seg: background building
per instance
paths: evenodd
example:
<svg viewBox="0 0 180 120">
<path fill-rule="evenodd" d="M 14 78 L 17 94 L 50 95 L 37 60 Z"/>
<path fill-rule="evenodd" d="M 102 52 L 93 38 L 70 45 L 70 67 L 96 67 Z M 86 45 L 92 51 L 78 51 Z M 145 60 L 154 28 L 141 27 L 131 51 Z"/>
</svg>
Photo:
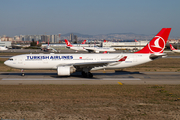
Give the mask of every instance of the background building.
<svg viewBox="0 0 180 120">
<path fill-rule="evenodd" d="M 74 33 L 71 33 L 70 36 L 70 41 L 73 42 L 73 37 L 74 39 L 73 34 Z"/>
<path fill-rule="evenodd" d="M 50 35 L 50 43 L 57 43 L 57 35 Z"/>
</svg>

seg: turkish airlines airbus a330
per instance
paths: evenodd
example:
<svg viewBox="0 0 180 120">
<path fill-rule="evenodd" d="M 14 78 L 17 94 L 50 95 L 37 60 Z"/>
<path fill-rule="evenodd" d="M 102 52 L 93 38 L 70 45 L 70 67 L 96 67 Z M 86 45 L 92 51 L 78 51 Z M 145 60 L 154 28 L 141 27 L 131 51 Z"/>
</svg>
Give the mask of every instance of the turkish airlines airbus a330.
<svg viewBox="0 0 180 120">
<path fill-rule="evenodd" d="M 120 53 L 98 54 L 27 54 L 14 56 L 12 57 L 8 60 L 3 63 L 6 65 L 14 68 L 23 69 L 52 69 L 57 70 L 57 74 L 60 76 L 70 76 L 70 74 L 77 71 L 81 71 L 84 78 L 85 77 L 93 77 L 92 73 L 90 73 L 91 70 L 110 69 L 119 69 L 123 68 L 130 67 L 148 62 L 152 61 L 158 58 L 162 58 L 162 57 L 167 55 L 163 53 L 163 52 L 171 30 L 171 28 L 162 28 L 162 29 L 145 47 L 139 51 L 134 53 Z"/>
</svg>

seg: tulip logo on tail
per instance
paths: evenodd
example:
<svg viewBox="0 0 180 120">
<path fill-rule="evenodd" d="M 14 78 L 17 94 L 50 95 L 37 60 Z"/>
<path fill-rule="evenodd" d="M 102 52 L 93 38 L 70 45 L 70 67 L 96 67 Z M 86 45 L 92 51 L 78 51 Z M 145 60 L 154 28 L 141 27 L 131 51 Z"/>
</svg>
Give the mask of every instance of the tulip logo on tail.
<svg viewBox="0 0 180 120">
<path fill-rule="evenodd" d="M 70 44 L 71 43 L 67 42 L 67 45 L 70 46 Z"/>
<path fill-rule="evenodd" d="M 169 33 L 170 35 L 171 28 L 162 28 L 162 30 L 148 43 L 144 48 L 139 51 L 135 52 L 136 53 L 152 53 L 150 54 L 155 53 L 163 53 L 165 46 L 166 43 L 168 39 Z"/>
<path fill-rule="evenodd" d="M 165 44 L 165 42 L 163 38 L 159 36 L 155 36 L 153 40 L 148 44 L 149 50 L 153 53 L 160 53 L 164 50 Z"/>
<path fill-rule="evenodd" d="M 170 44 L 171 51 L 172 50 L 178 50 L 176 49 Z"/>
<path fill-rule="evenodd" d="M 65 39 L 65 42 L 68 47 L 72 47 L 71 43 L 69 41 Z"/>
</svg>

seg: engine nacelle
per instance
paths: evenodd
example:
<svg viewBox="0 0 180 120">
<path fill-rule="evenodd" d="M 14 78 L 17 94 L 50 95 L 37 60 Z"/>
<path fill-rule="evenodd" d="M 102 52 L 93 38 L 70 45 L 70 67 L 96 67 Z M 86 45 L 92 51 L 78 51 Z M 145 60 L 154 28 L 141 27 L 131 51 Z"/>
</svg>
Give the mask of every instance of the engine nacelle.
<svg viewBox="0 0 180 120">
<path fill-rule="evenodd" d="M 57 68 L 57 72 L 58 76 L 70 76 L 70 74 L 75 72 L 77 70 L 72 66 L 60 66 L 58 67 Z"/>
</svg>

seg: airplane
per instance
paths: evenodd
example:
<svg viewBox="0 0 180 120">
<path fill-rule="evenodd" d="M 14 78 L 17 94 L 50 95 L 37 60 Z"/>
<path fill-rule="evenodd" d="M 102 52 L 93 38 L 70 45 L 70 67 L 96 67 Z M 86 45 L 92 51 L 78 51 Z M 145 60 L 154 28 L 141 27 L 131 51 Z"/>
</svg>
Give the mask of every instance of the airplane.
<svg viewBox="0 0 180 120">
<path fill-rule="evenodd" d="M 89 52 L 93 52 L 97 53 L 107 51 L 108 52 L 112 52 L 117 51 L 113 48 L 112 48 L 108 47 L 110 48 L 104 47 L 99 47 L 95 46 L 93 47 L 83 47 Z"/>
<path fill-rule="evenodd" d="M 88 52 L 93 52 L 97 53 L 102 52 L 107 52 L 105 53 L 110 52 L 112 52 L 117 51 L 113 48 L 107 47 L 102 47 L 95 46 L 91 47 L 85 47 L 86 50 L 88 50 Z M 103 43 L 104 42 L 108 42 L 108 41 L 104 39 Z"/>
<path fill-rule="evenodd" d="M 49 38 L 48 41 L 48 45 L 44 48 L 41 50 L 47 51 L 51 50 L 55 52 L 57 52 L 57 50 L 51 47 L 50 48 L 49 42 Z"/>
<path fill-rule="evenodd" d="M 72 54 L 74 53 L 68 54 L 57 54 L 53 53 L 49 54 L 27 54 L 14 56 L 5 61 L 4 64 L 10 67 L 16 68 L 19 69 L 31 69 L 35 70 L 40 69 L 52 69 L 57 70 L 57 75 L 60 76 L 70 76 L 72 72 L 73 73 L 78 71 L 82 73 L 82 76 L 88 78 L 93 78 L 93 74 L 89 71 L 107 69 L 120 69 L 134 66 L 152 61 L 158 58 L 161 58 L 166 57 L 166 54 L 164 53 L 163 52 L 171 30 L 171 28 L 162 28 L 160 32 L 142 49 L 141 50 L 134 53 L 123 53 L 95 54 Z M 24 73 L 22 73 L 23 77 Z"/>
<path fill-rule="evenodd" d="M 83 47 L 88 45 L 86 44 L 85 46 L 86 40 L 85 40 L 80 44 L 71 44 L 66 38 L 65 40 L 66 46 L 67 44 L 70 45 L 75 46 L 75 47 L 80 46 Z"/>
<path fill-rule="evenodd" d="M 180 50 L 176 49 L 170 44 L 170 47 L 171 51 L 178 53 L 180 53 Z"/>
<path fill-rule="evenodd" d="M 74 46 L 66 39 L 65 38 L 66 47 L 70 49 L 77 51 L 75 52 L 80 51 L 86 51 L 87 53 L 87 51 L 84 47 L 80 46 Z M 82 44 L 86 43 L 84 42 L 83 40 Z"/>
<path fill-rule="evenodd" d="M 135 42 L 139 42 L 135 39 L 134 40 Z"/>
<path fill-rule="evenodd" d="M 0 51 L 8 50 L 9 49 L 4 46 L 0 46 Z"/>
<path fill-rule="evenodd" d="M 48 45 L 47 45 L 45 49 L 45 51 L 47 51 L 51 50 L 55 52 L 57 52 L 57 50 L 53 48 Z"/>
<path fill-rule="evenodd" d="M 67 40 L 65 38 L 65 42 L 67 46 L 67 47 L 73 50 L 80 51 L 92 52 L 99 53 L 100 51 L 102 52 L 106 51 L 109 52 L 113 52 L 116 50 L 114 48 L 110 48 L 100 47 L 87 47 L 75 46 L 71 45 L 71 43 Z"/>
</svg>

